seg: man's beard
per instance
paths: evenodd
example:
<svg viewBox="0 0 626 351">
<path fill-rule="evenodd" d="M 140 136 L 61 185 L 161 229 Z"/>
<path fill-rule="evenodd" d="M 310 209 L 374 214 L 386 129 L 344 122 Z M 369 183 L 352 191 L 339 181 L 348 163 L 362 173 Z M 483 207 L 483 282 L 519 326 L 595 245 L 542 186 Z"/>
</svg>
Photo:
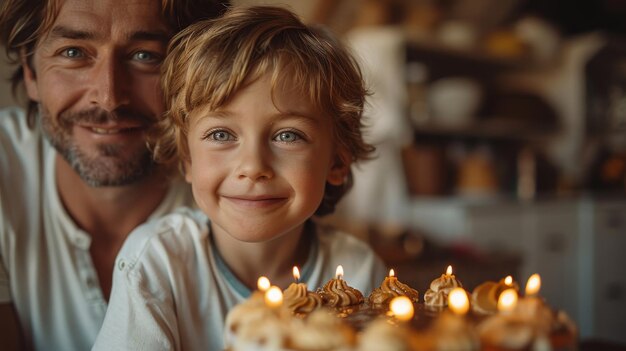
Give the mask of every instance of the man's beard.
<svg viewBox="0 0 626 351">
<path fill-rule="evenodd" d="M 64 113 L 59 116 L 58 124 L 54 124 L 45 109 L 40 104 L 39 108 L 42 127 L 45 137 L 57 151 L 71 166 L 84 182 L 93 187 L 121 186 L 133 184 L 152 174 L 156 167 L 151 154 L 147 147 L 131 148 L 122 144 L 102 144 L 96 145 L 96 150 L 93 155 L 89 155 L 76 144 L 72 136 L 72 126 L 79 121 L 95 123 L 103 123 L 110 119 L 140 120 L 145 126 L 153 122 L 149 118 L 141 114 L 126 112 L 114 115 L 105 112 L 99 109 L 93 109 L 76 113 Z"/>
</svg>

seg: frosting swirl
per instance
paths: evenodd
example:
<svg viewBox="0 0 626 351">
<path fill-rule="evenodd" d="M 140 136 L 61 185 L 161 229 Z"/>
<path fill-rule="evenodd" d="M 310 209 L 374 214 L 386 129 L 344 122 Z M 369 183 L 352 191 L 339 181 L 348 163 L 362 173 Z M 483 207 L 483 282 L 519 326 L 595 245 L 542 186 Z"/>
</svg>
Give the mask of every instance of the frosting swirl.
<svg viewBox="0 0 626 351">
<path fill-rule="evenodd" d="M 351 328 L 346 325 L 332 313 L 325 309 L 317 309 L 310 314 L 307 319 L 294 319 L 290 325 L 290 329 L 291 345 L 293 349 L 300 350 L 348 350 L 356 341 L 356 336 Z"/>
<path fill-rule="evenodd" d="M 342 279 L 331 279 L 321 288 L 316 291 L 321 297 L 324 305 L 334 307 L 343 307 L 355 305 L 362 303 L 364 300 L 362 293 L 356 289 L 351 287 Z"/>
<path fill-rule="evenodd" d="M 478 330 L 482 343 L 486 345 L 502 347 L 508 349 L 528 349 L 534 351 L 545 351 L 552 350 L 547 334 L 542 330 L 531 323 L 529 321 L 514 315 L 508 315 L 496 314 L 483 322 L 478 326 Z"/>
<path fill-rule="evenodd" d="M 445 311 L 436 320 L 433 326 L 429 332 L 435 340 L 435 350 L 450 351 L 478 351 L 480 348 L 479 338 L 473 327 L 462 317 L 455 315 L 449 311 Z"/>
<path fill-rule="evenodd" d="M 419 295 L 418 291 L 401 282 L 395 277 L 386 277 L 380 287 L 373 290 L 368 299 L 371 304 L 388 304 L 394 297 L 401 296 L 407 296 L 413 303 L 417 303 L 419 300 Z"/>
<path fill-rule="evenodd" d="M 516 282 L 508 286 L 503 279 L 498 282 L 487 281 L 479 285 L 473 290 L 471 298 L 472 300 L 472 310 L 481 314 L 493 314 L 497 312 L 497 302 L 500 295 L 504 290 L 511 288 L 519 292 L 519 286 Z"/>
<path fill-rule="evenodd" d="M 283 292 L 283 303 L 285 307 L 294 313 L 309 313 L 322 304 L 322 298 L 316 293 L 308 291 L 306 285 L 301 283 L 297 284 L 293 283 Z"/>
<path fill-rule="evenodd" d="M 430 289 L 427 290 L 424 296 L 425 304 L 431 306 L 446 306 L 449 293 L 455 288 L 460 287 L 462 288 L 462 284 L 454 275 L 442 274 L 440 277 L 432 281 L 430 285 Z"/>
</svg>

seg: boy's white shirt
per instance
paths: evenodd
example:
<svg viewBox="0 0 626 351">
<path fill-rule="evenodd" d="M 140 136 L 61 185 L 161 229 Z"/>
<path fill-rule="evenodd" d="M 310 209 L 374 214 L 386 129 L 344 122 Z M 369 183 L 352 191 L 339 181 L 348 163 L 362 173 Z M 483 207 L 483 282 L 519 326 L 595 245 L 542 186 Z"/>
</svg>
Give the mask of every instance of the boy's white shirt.
<svg viewBox="0 0 626 351">
<path fill-rule="evenodd" d="M 223 350 L 223 329 L 226 316 L 230 309 L 247 298 L 250 292 L 230 271 L 211 244 L 208 218 L 199 210 L 181 209 L 179 213 L 171 214 L 153 223 L 140 227 L 129 237 L 117 258 L 112 291 L 108 309 L 103 326 L 97 338 L 94 350 Z M 312 290 L 321 286 L 335 275 L 336 266 L 340 264 L 344 267 L 344 279 L 352 286 L 367 294 L 381 283 L 387 274 L 386 267 L 367 244 L 349 235 L 317 226 L 315 243 L 310 250 L 307 262 L 301 269 L 302 280 Z"/>
</svg>

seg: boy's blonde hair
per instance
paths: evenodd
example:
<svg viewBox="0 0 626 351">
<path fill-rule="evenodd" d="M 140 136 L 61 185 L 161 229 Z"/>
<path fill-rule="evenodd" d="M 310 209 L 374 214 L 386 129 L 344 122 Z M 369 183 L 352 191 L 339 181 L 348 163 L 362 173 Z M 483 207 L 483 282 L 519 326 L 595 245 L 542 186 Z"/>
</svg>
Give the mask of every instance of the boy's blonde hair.
<svg viewBox="0 0 626 351">
<path fill-rule="evenodd" d="M 367 92 L 358 64 L 342 45 L 329 33 L 323 29 L 304 25 L 294 14 L 284 8 L 264 6 L 234 8 L 218 19 L 202 21 L 192 25 L 173 38 L 168 49 L 168 55 L 163 65 L 162 83 L 167 109 L 152 136 L 156 161 L 171 165 L 190 160 L 187 138 L 190 112 L 199 107 L 207 107 L 212 111 L 226 104 L 245 86 L 267 73 L 271 74 L 272 92 L 281 84 L 293 86 L 310 99 L 311 103 L 332 120 L 333 142 L 339 156 L 336 162 L 345 164 L 369 158 L 375 148 L 362 140 L 362 113 Z M 352 185 L 351 170 L 344 184 L 338 187 L 327 184 L 324 198 L 316 215 L 331 213 L 339 200 Z"/>
</svg>

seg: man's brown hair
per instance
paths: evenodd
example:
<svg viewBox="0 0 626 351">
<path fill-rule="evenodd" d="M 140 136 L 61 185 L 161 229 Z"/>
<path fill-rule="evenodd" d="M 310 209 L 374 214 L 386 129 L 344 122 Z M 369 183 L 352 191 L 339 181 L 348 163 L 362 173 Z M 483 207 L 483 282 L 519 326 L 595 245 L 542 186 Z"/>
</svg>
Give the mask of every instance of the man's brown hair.
<svg viewBox="0 0 626 351">
<path fill-rule="evenodd" d="M 49 31 L 57 16 L 63 0 L 3 0 L 0 4 L 0 43 L 5 46 L 7 56 L 12 63 L 20 63 L 20 55 L 25 54 L 27 58 L 26 63 L 30 64 L 29 59 L 32 55 L 37 41 Z M 230 2 L 226 0 L 160 0 L 162 15 L 168 24 L 172 35 L 191 24 L 201 19 L 214 18 L 218 16 L 226 10 Z M 17 96 L 18 89 L 24 78 L 22 66 L 18 66 L 11 76 L 13 94 Z M 29 124 L 33 125 L 37 103 L 29 100 L 27 108 Z"/>
</svg>

